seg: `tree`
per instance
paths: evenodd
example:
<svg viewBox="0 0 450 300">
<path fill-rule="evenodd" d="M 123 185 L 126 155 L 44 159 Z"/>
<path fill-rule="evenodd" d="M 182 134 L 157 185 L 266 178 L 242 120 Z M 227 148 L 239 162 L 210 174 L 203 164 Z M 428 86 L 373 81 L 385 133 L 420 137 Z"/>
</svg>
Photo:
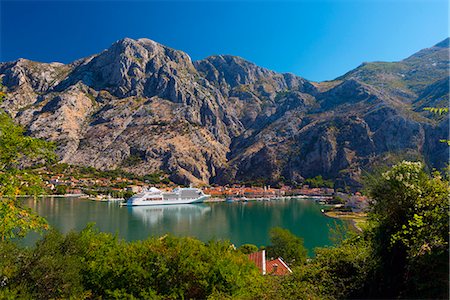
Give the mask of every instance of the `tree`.
<svg viewBox="0 0 450 300">
<path fill-rule="evenodd" d="M 11 196 L 15 196 L 24 192 L 31 193 L 35 195 L 42 193 L 43 190 L 39 188 L 42 184 L 41 178 L 38 176 L 26 171 L 23 165 L 28 164 L 33 161 L 38 162 L 49 162 L 54 161 L 56 157 L 54 153 L 54 145 L 45 141 L 31 137 L 25 136 L 23 128 L 15 124 L 9 116 L 4 112 L 0 110 L 0 197 Z"/>
<path fill-rule="evenodd" d="M 56 194 L 61 195 L 62 195 L 66 194 L 68 189 L 67 185 L 57 185 L 55 189 Z"/>
<path fill-rule="evenodd" d="M 243 244 L 237 249 L 244 254 L 250 254 L 258 251 L 258 247 L 256 245 L 252 244 Z"/>
<path fill-rule="evenodd" d="M 353 233 L 348 233 L 350 236 L 334 247 L 318 248 L 315 251 L 316 256 L 306 267 L 304 271 L 304 280 L 313 283 L 328 294 L 337 299 L 360 298 L 368 297 L 365 294 L 365 288 L 370 279 L 367 274 L 372 270 L 376 260 L 373 259 L 371 246 L 368 238 L 365 234 L 361 235 L 357 235 Z"/>
<path fill-rule="evenodd" d="M 280 257 L 290 266 L 296 266 L 304 264 L 306 261 L 307 255 L 307 251 L 303 244 L 303 239 L 292 234 L 289 230 L 278 227 L 274 227 L 276 228 L 271 229 L 269 234 L 271 243 L 267 248 L 268 253 L 269 257 L 275 258 Z"/>
<path fill-rule="evenodd" d="M 56 157 L 54 153 L 54 145 L 51 143 L 24 135 L 24 129 L 14 123 L 10 117 L 5 112 L 0 110 L 0 170 L 4 172 L 13 169 L 18 169 L 21 165 L 25 165 L 34 160 L 35 162 L 42 161 L 53 161 Z"/>
<path fill-rule="evenodd" d="M 28 231 L 33 230 L 46 229 L 48 226 L 45 220 L 39 217 L 30 210 L 22 207 L 14 197 L 20 194 L 37 195 L 43 193 L 41 176 L 33 174 L 22 167 L 33 162 L 46 162 L 53 161 L 56 157 L 54 153 L 54 145 L 39 139 L 32 138 L 24 135 L 24 129 L 14 123 L 10 117 L 4 111 L 0 110 L 0 221 L 0 234 L 2 241 L 18 236 L 24 236 Z M 4 97 L 3 87 L 0 82 L 0 98 Z"/>
<path fill-rule="evenodd" d="M 46 220 L 38 216 L 29 209 L 20 207 L 14 199 L 10 199 L 6 198 L 0 200 L 0 236 L 2 241 L 17 237 L 23 237 L 30 231 L 41 231 L 49 228 Z"/>
<path fill-rule="evenodd" d="M 403 161 L 385 173 L 370 187 L 370 194 L 373 201 L 370 217 L 373 224 L 373 245 L 376 257 L 378 257 L 380 262 L 378 277 L 382 283 L 377 290 L 391 293 L 377 296 L 392 297 L 401 296 L 405 297 L 448 298 L 448 251 L 449 239 L 448 230 L 449 208 L 449 183 L 436 172 L 431 175 L 425 173 L 422 163 Z"/>
<path fill-rule="evenodd" d="M 5 259 L 0 261 L 0 275 L 8 276 L 7 288 L 13 291 L 23 291 L 28 297 L 23 296 L 15 298 L 41 299 L 65 299 L 69 298 L 80 299 L 109 299 L 113 298 L 126 299 L 206 299 L 210 297 L 214 299 L 249 298 L 263 287 L 263 278 L 254 264 L 244 255 L 230 246 L 228 242 L 212 242 L 206 243 L 190 238 L 177 238 L 169 235 L 159 238 L 151 238 L 144 241 L 126 242 L 113 235 L 99 232 L 90 225 L 81 232 L 71 232 L 64 236 L 52 230 L 37 245 L 27 253 L 21 253 L 20 257 L 16 258 L 8 254 L 7 250 L 12 249 L 11 243 L 0 244 L 0 257 Z"/>
<path fill-rule="evenodd" d="M 324 187 L 329 188 L 333 188 L 334 184 L 332 180 L 324 180 L 322 176 L 323 175 L 318 175 L 317 177 L 305 179 L 304 183 L 309 185 L 312 188 Z"/>
</svg>

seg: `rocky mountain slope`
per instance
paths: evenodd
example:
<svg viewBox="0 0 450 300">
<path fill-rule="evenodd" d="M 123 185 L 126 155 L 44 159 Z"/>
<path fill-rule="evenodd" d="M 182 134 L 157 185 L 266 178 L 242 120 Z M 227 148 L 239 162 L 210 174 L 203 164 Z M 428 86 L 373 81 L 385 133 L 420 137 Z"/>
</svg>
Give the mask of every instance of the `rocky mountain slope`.
<svg viewBox="0 0 450 300">
<path fill-rule="evenodd" d="M 7 96 L 1 106 L 32 135 L 56 142 L 61 160 L 72 164 L 87 165 L 102 169 L 120 168 L 140 174 L 162 171 L 170 174 L 172 180 L 182 183 L 222 183 L 263 180 L 267 182 L 290 181 L 300 182 L 305 178 L 321 174 L 326 178 L 337 179 L 338 185 L 357 187 L 361 174 L 375 164 L 404 156 L 421 158 L 431 166 L 439 168 L 448 160 L 448 147 L 438 141 L 448 135 L 448 117 L 438 118 L 423 111 L 424 106 L 448 106 L 449 39 L 423 50 L 402 61 L 390 63 L 366 63 L 333 81 L 316 83 L 291 74 L 281 74 L 257 66 L 239 57 L 219 55 L 193 62 L 186 53 L 172 49 L 147 39 L 134 40 L 126 38 L 115 43 L 107 50 L 67 65 L 56 63 L 39 63 L 23 59 L 0 64 L 0 74 Z"/>
</svg>

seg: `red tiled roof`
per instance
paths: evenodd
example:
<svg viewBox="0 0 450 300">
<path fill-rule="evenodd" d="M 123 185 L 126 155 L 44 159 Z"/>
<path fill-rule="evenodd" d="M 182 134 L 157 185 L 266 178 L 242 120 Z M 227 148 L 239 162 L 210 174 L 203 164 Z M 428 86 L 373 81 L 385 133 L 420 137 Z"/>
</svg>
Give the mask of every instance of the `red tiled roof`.
<svg viewBox="0 0 450 300">
<path fill-rule="evenodd" d="M 292 273 L 291 270 L 281 258 L 278 258 L 273 260 L 267 261 L 265 257 L 265 249 L 248 255 L 248 258 L 256 264 L 262 275 L 286 275 Z"/>
<path fill-rule="evenodd" d="M 262 250 L 248 255 L 249 259 L 254 262 L 263 275 L 264 275 L 266 270 L 265 265 L 266 265 L 265 256 L 265 250 Z"/>
<path fill-rule="evenodd" d="M 266 274 L 271 275 L 286 275 L 292 273 L 291 269 L 287 266 L 281 258 L 276 258 L 278 259 L 271 260 L 266 262 L 266 270 L 267 268 Z"/>
</svg>

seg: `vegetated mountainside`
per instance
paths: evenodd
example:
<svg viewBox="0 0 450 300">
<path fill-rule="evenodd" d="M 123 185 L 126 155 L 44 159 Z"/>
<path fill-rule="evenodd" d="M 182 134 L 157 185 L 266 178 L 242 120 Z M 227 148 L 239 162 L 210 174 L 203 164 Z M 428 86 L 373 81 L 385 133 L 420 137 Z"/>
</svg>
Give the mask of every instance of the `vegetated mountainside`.
<svg viewBox="0 0 450 300">
<path fill-rule="evenodd" d="M 314 83 L 292 74 L 281 74 L 260 67 L 239 57 L 220 55 L 193 62 L 186 53 L 172 49 L 147 39 L 134 40 L 126 38 L 118 41 L 101 53 L 68 64 L 35 62 L 23 59 L 0 64 L 0 73 L 7 96 L 1 106 L 33 136 L 57 142 L 60 159 L 68 163 L 106 169 L 120 168 L 140 174 L 164 171 L 177 183 L 223 183 L 262 180 L 269 183 L 280 181 L 300 182 L 305 178 L 321 174 L 326 178 L 336 179 L 340 186 L 357 187 L 362 172 L 375 164 L 401 156 L 423 158 L 430 166 L 441 168 L 448 159 L 448 147 L 438 140 L 448 136 L 448 117 L 437 119 L 422 109 L 427 106 L 440 106 L 448 104 L 448 80 L 449 52 L 448 39 L 430 48 L 422 50 L 403 61 L 390 63 L 366 63 L 331 82 Z"/>
</svg>

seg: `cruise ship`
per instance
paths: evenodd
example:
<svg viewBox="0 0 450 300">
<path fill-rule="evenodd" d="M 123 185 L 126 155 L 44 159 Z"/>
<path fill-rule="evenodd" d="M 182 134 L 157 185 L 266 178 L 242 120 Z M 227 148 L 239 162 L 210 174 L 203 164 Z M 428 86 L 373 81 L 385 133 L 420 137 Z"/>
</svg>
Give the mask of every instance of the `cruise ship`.
<svg viewBox="0 0 450 300">
<path fill-rule="evenodd" d="M 127 206 L 138 206 L 161 205 L 186 204 L 200 203 L 210 197 L 210 195 L 205 195 L 202 190 L 195 188 L 176 188 L 170 192 L 163 192 L 157 188 L 151 187 L 151 188 L 135 195 L 128 199 Z"/>
</svg>

